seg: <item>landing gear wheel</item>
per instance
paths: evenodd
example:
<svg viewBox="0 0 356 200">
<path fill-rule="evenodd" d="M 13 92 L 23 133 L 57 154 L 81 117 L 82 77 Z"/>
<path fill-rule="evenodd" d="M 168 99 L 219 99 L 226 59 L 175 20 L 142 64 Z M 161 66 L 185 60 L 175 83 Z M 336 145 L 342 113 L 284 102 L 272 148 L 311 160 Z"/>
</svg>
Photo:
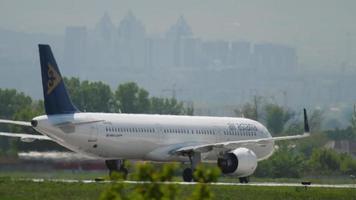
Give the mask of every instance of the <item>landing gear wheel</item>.
<svg viewBox="0 0 356 200">
<path fill-rule="evenodd" d="M 127 179 L 128 174 L 128 170 L 125 168 L 121 168 L 118 170 L 109 170 L 109 174 L 110 178 L 114 178 L 113 175 L 113 174 L 117 173 L 121 174 L 123 179 Z M 121 177 L 120 175 L 119 177 Z"/>
<path fill-rule="evenodd" d="M 115 174 L 113 173 L 119 173 L 123 176 L 118 176 L 125 179 L 127 178 L 128 172 L 127 168 L 124 167 L 123 160 L 106 160 L 105 163 L 107 167 L 109 170 L 109 175 L 111 179 L 116 177 L 112 176 Z M 117 176 L 116 178 L 118 178 Z"/>
<path fill-rule="evenodd" d="M 193 179 L 193 170 L 190 168 L 185 168 L 183 172 L 183 178 L 184 182 L 191 182 Z"/>
<path fill-rule="evenodd" d="M 240 177 L 239 179 L 240 183 L 248 183 L 249 181 L 249 177 Z"/>
</svg>

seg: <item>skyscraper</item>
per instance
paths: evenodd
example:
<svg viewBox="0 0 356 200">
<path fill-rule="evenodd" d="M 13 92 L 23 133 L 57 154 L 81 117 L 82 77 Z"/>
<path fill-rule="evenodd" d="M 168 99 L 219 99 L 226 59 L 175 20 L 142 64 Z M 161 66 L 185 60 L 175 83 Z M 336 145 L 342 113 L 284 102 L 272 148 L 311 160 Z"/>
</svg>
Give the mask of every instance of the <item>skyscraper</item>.
<svg viewBox="0 0 356 200">
<path fill-rule="evenodd" d="M 79 76 L 81 69 L 85 66 L 86 62 L 86 58 L 87 36 L 87 30 L 85 26 L 70 26 L 66 28 L 65 35 L 64 57 L 64 68 L 66 68 L 70 74 L 75 76 Z"/>
<path fill-rule="evenodd" d="M 116 52 L 118 55 L 118 61 L 120 66 L 127 68 L 140 68 L 144 67 L 145 57 L 145 40 L 146 34 L 144 25 L 135 17 L 130 10 L 127 15 L 122 19 L 118 27 L 116 43 Z"/>
<path fill-rule="evenodd" d="M 176 67 L 180 67 L 184 65 L 184 56 L 183 39 L 186 38 L 191 38 L 193 35 L 191 28 L 188 24 L 183 16 L 180 16 L 176 23 L 170 27 L 166 34 L 167 39 L 171 41 L 173 44 L 173 58 L 174 66 Z"/>
</svg>

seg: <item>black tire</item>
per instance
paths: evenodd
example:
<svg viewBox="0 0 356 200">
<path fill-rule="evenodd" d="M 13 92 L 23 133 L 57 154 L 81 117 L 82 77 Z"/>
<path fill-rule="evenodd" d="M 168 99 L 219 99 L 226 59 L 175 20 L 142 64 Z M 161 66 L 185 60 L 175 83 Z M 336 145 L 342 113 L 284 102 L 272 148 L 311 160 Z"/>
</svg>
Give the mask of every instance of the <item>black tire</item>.
<svg viewBox="0 0 356 200">
<path fill-rule="evenodd" d="M 240 177 L 239 180 L 239 182 L 243 184 L 244 183 L 248 183 L 249 181 L 249 177 Z"/>
<path fill-rule="evenodd" d="M 193 179 L 193 170 L 190 168 L 185 168 L 183 172 L 183 181 L 186 182 L 191 182 Z"/>
</svg>

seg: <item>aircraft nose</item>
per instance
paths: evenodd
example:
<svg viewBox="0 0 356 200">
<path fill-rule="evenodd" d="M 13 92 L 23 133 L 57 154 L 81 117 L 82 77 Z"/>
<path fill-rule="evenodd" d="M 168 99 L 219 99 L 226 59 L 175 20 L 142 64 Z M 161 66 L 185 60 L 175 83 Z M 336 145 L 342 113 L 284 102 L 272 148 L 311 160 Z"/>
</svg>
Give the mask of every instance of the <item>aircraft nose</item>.
<svg viewBox="0 0 356 200">
<path fill-rule="evenodd" d="M 38 121 L 36 120 L 31 120 L 31 123 L 32 127 L 37 127 L 38 123 Z"/>
</svg>

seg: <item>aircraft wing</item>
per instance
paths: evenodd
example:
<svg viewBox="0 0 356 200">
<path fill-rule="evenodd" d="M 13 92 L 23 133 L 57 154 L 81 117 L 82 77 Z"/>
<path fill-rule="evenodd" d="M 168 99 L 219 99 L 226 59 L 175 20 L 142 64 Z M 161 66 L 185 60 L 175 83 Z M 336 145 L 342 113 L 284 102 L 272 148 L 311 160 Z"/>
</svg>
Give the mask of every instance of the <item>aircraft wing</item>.
<svg viewBox="0 0 356 200">
<path fill-rule="evenodd" d="M 14 133 L 0 132 L 0 136 L 15 137 L 22 139 L 21 140 L 21 141 L 26 142 L 31 142 L 35 140 L 48 140 L 53 141 L 52 139 L 47 136 L 43 135 L 23 134 L 25 133 Z"/>
<path fill-rule="evenodd" d="M 274 141 L 297 139 L 308 137 L 311 134 L 307 133 L 300 135 L 287 136 L 275 137 L 258 139 L 250 140 L 244 140 L 232 141 L 217 143 L 206 144 L 200 145 L 191 146 L 183 147 L 179 149 L 176 150 L 175 153 L 180 154 L 184 154 L 192 152 L 198 152 L 203 153 L 211 151 L 215 148 L 231 149 L 231 150 L 251 144 L 262 145 L 264 145 L 269 142 Z"/>
<path fill-rule="evenodd" d="M 278 141 L 296 139 L 304 138 L 310 136 L 309 131 L 310 133 L 310 130 L 307 117 L 306 109 L 304 109 L 304 133 L 301 135 L 284 136 L 278 137 L 273 137 L 256 139 L 246 140 L 230 141 L 218 143 L 205 144 L 188 146 L 180 148 L 176 150 L 175 151 L 176 154 L 185 155 L 192 152 L 196 152 L 203 153 L 211 151 L 215 148 L 219 148 L 231 150 L 251 144 L 262 145 L 264 145 L 269 142 L 274 141 Z"/>
<path fill-rule="evenodd" d="M 28 126 L 31 127 L 31 123 L 30 122 L 20 121 L 8 120 L 0 119 L 0 123 L 11 124 L 24 126 Z"/>
</svg>

